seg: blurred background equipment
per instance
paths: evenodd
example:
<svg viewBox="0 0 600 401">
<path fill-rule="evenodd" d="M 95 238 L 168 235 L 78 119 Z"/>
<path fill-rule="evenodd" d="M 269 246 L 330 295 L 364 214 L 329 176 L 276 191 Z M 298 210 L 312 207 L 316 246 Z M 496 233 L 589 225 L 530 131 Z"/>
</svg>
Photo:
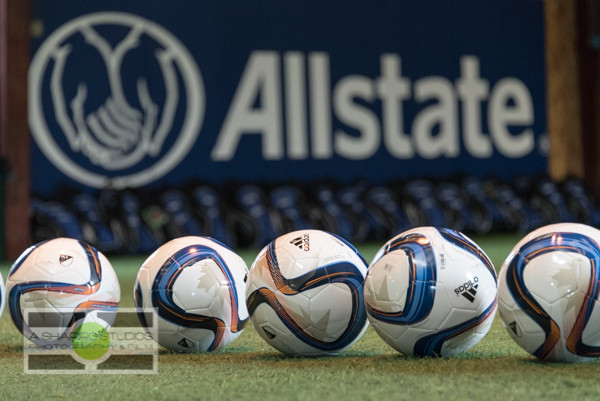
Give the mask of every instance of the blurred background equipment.
<svg viewBox="0 0 600 401">
<path fill-rule="evenodd" d="M 47 199 L 35 198 L 32 202 L 32 231 L 37 241 L 62 236 L 84 239 L 104 252 L 149 253 L 168 240 L 201 232 L 225 243 L 256 248 L 264 246 L 274 238 L 287 232 L 313 227 L 323 227 L 333 233 L 345 234 L 359 242 L 379 242 L 414 226 L 457 227 L 467 235 L 514 231 L 524 233 L 548 224 L 566 221 L 597 225 L 600 211 L 597 200 L 581 181 L 571 178 L 558 184 L 545 175 L 529 178 L 520 177 L 512 182 L 495 179 L 480 181 L 471 179 L 463 180 L 465 191 L 457 184 L 458 180 L 436 182 L 424 179 L 386 185 L 371 185 L 363 182 L 333 188 L 326 183 L 316 183 L 317 201 L 311 200 L 301 188 L 287 184 L 276 186 L 245 185 L 234 192 L 237 202 L 219 201 L 216 194 L 227 197 L 228 189 L 204 184 L 193 191 L 163 190 L 160 195 L 151 192 L 124 190 L 110 192 L 110 197 L 120 200 L 109 208 L 106 204 L 101 207 L 111 212 L 99 212 L 92 196 L 71 190 L 73 202 L 59 202 L 53 196 Z M 108 192 L 104 192 L 102 199 L 106 202 Z"/>
<path fill-rule="evenodd" d="M 546 222 L 585 221 L 592 225 L 600 224 L 596 199 L 600 194 L 600 145 L 600 56 L 597 45 L 597 4 L 590 1 L 495 0 L 484 4 L 470 1 L 374 2 L 316 1 L 285 5 L 274 0 L 236 5 L 178 2 L 165 13 L 163 4 L 136 0 L 80 3 L 74 0 L 0 1 L 0 96 L 0 156 L 3 162 L 0 183 L 4 212 L 0 258 L 14 258 L 33 241 L 66 232 L 90 241 L 109 253 L 143 253 L 174 236 L 205 234 L 236 247 L 259 247 L 287 230 L 310 227 L 333 231 L 355 242 L 380 240 L 417 224 L 441 225 L 482 234 L 496 230 L 527 231 Z"/>
</svg>

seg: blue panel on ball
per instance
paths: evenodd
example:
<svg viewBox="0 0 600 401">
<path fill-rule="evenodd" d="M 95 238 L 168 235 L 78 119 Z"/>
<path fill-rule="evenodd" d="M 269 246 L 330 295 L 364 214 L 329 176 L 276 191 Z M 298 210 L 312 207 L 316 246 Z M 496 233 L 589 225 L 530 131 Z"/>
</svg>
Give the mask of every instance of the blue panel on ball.
<svg viewBox="0 0 600 401">
<path fill-rule="evenodd" d="M 524 272 L 531 259 L 545 253 L 559 251 L 581 254 L 590 260 L 591 274 L 591 283 L 588 288 L 582 309 L 578 316 L 572 332 L 568 337 L 566 346 L 569 351 L 580 356 L 600 356 L 600 347 L 593 347 L 583 344 L 581 336 L 590 317 L 599 294 L 600 274 L 598 267 L 600 263 L 600 250 L 597 243 L 587 236 L 578 233 L 564 232 L 551 232 L 536 238 L 528 242 L 521 247 L 507 266 L 506 275 L 506 284 L 513 298 L 522 310 L 544 330 L 546 337 L 544 342 L 532 353 L 543 360 L 552 350 L 561 337 L 560 329 L 557 324 L 537 301 L 527 287 L 524 281 Z"/>
<path fill-rule="evenodd" d="M 436 259 L 429 240 L 421 234 L 411 234 L 401 237 L 389 243 L 385 252 L 403 251 L 407 255 L 410 267 L 408 271 L 409 275 L 409 283 L 405 306 L 402 311 L 394 312 L 384 312 L 367 305 L 368 311 L 375 319 L 391 324 L 404 325 L 416 323 L 426 318 L 432 310 L 436 292 L 437 270 Z"/>
<path fill-rule="evenodd" d="M 152 286 L 152 304 L 158 311 L 160 317 L 172 323 L 188 328 L 195 328 L 211 330 L 214 334 L 214 339 L 208 350 L 210 351 L 218 348 L 225 332 L 225 322 L 219 318 L 191 313 L 178 306 L 173 300 L 173 286 L 178 277 L 185 268 L 205 259 L 210 259 L 215 262 L 230 284 L 228 289 L 232 307 L 231 326 L 231 332 L 241 331 L 249 319 L 240 319 L 237 312 L 238 298 L 234 279 L 227 265 L 218 252 L 211 248 L 203 245 L 191 245 L 181 249 L 168 258 L 158 271 Z"/>
<path fill-rule="evenodd" d="M 334 341 L 322 341 L 306 333 L 302 328 L 277 300 L 272 290 L 262 287 L 248 296 L 248 310 L 251 316 L 259 305 L 265 303 L 269 305 L 289 330 L 301 341 L 317 349 L 325 351 L 334 351 L 347 346 L 353 342 L 363 329 L 367 319 L 363 299 L 363 287 L 364 277 L 360 270 L 353 264 L 345 261 L 322 266 L 296 278 L 289 279 L 284 277 L 279 270 L 274 240 L 268 246 L 266 255 L 268 268 L 274 283 L 279 291 L 286 296 L 292 296 L 314 288 L 333 283 L 342 283 L 349 288 L 352 299 L 351 317 L 344 332 Z"/>
</svg>

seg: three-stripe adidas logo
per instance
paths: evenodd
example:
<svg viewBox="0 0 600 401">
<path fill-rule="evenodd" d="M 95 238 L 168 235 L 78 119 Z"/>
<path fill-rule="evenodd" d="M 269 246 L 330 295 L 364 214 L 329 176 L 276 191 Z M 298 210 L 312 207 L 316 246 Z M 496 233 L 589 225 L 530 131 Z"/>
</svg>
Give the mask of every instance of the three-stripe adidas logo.
<svg viewBox="0 0 600 401">
<path fill-rule="evenodd" d="M 300 248 L 302 248 L 302 237 L 300 236 L 295 238 L 288 242 L 291 242 L 289 243 Z"/>
<path fill-rule="evenodd" d="M 478 278 L 477 276 L 472 279 L 466 282 L 453 290 L 457 296 L 463 295 L 462 296 L 472 303 L 474 302 L 477 293 L 478 285 Z"/>
<path fill-rule="evenodd" d="M 475 297 L 477 293 L 477 291 L 478 285 L 474 285 L 474 286 L 461 293 L 461 295 L 471 302 L 474 302 Z"/>
<path fill-rule="evenodd" d="M 303 235 L 296 237 L 289 241 L 289 243 L 305 251 L 309 251 L 310 249 L 310 235 L 308 234 L 303 234 Z"/>
</svg>

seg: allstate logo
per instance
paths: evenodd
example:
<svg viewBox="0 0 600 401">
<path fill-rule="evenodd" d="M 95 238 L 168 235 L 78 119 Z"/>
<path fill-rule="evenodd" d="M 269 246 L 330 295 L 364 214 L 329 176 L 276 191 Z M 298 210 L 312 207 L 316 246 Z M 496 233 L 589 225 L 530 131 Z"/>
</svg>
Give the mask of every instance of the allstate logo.
<svg viewBox="0 0 600 401">
<path fill-rule="evenodd" d="M 153 22 L 135 15 L 117 12 L 103 12 L 81 16 L 66 23 L 46 38 L 33 58 L 29 73 L 29 122 L 34 139 L 47 158 L 66 175 L 83 184 L 98 188 L 108 185 L 118 188 L 144 185 L 166 174 L 182 160 L 193 146 L 202 124 L 205 106 L 203 82 L 195 61 L 181 42 L 167 30 Z"/>
</svg>

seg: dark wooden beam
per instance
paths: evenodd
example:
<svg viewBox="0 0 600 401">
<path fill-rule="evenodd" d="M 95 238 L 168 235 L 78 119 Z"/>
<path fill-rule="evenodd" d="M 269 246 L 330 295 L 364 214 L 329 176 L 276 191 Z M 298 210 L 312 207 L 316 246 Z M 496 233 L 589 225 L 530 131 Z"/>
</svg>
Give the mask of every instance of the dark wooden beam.
<svg viewBox="0 0 600 401">
<path fill-rule="evenodd" d="M 582 109 L 579 93 L 580 79 L 578 74 L 579 64 L 579 57 L 577 48 L 578 40 L 578 30 L 577 25 L 578 13 L 577 0 L 548 0 L 544 1 L 545 11 L 547 98 L 547 121 L 550 149 L 548 170 L 551 177 L 559 181 L 571 176 L 583 178 L 584 168 L 581 117 Z"/>
<path fill-rule="evenodd" d="M 4 168 L 2 174 L 4 186 L 4 223 L 3 227 L 4 239 L 1 258 L 13 260 L 30 244 L 29 203 L 30 190 L 29 169 L 30 136 L 28 126 L 27 87 L 28 71 L 30 58 L 29 49 L 30 38 L 29 34 L 30 0 L 0 0 L 0 157 Z"/>
<path fill-rule="evenodd" d="M 579 87 L 581 107 L 581 122 L 583 143 L 584 175 L 585 180 L 597 196 L 600 196 L 600 42 L 600 4 L 600 0 L 579 0 L 577 9 L 578 19 L 577 23 L 578 31 L 578 46 L 579 68 L 577 72 L 579 76 Z"/>
</svg>

